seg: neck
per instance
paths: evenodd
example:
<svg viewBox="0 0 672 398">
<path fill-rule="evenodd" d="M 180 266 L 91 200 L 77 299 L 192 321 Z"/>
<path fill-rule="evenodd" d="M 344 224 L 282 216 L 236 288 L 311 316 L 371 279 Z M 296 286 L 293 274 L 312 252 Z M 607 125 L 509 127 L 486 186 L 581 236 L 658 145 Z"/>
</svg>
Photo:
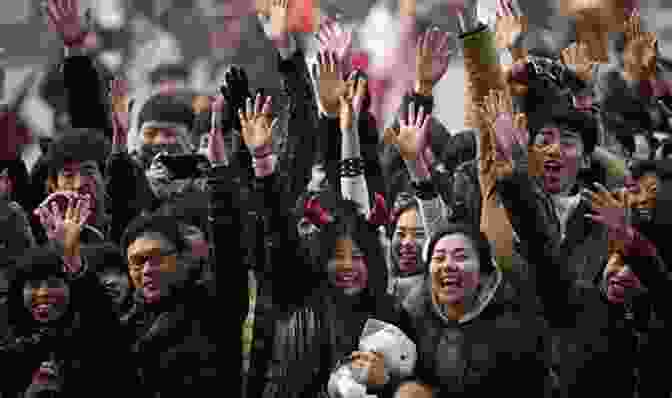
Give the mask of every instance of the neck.
<svg viewBox="0 0 672 398">
<path fill-rule="evenodd" d="M 449 304 L 443 305 L 441 306 L 444 312 L 444 315 L 449 319 L 454 321 L 458 321 L 464 317 L 465 311 L 465 306 L 463 302 L 459 302 L 461 303 Z"/>
</svg>

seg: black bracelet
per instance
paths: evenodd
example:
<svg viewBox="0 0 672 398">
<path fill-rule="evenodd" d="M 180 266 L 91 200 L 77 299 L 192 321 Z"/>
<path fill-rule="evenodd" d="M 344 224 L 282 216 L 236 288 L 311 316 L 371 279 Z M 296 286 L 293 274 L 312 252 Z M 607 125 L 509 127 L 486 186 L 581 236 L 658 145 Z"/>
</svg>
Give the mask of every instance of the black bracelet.
<svg viewBox="0 0 672 398">
<path fill-rule="evenodd" d="M 340 177 L 356 177 L 364 174 L 365 166 L 365 162 L 360 158 L 351 158 L 342 160 L 339 164 Z"/>
<path fill-rule="evenodd" d="M 438 191 L 437 191 L 435 186 L 429 179 L 424 181 L 416 182 L 412 182 L 412 186 L 415 192 L 416 197 L 421 200 L 431 200 L 435 199 L 438 195 Z"/>
</svg>

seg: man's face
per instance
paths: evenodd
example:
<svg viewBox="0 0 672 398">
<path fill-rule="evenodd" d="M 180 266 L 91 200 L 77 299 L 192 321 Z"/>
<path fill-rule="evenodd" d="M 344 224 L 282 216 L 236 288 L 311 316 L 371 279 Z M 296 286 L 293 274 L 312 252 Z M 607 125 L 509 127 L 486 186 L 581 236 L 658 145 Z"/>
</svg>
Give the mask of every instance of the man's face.
<svg viewBox="0 0 672 398">
<path fill-rule="evenodd" d="M 154 233 L 146 233 L 131 243 L 127 251 L 127 258 L 129 266 L 129 275 L 134 288 L 141 290 L 147 303 L 154 303 L 170 295 L 172 290 L 185 282 L 187 278 L 187 271 L 183 264 L 178 263 L 178 253 L 174 244 L 160 234 Z"/>
<path fill-rule="evenodd" d="M 24 286 L 23 293 L 24 305 L 27 310 L 30 311 L 34 319 L 39 322 L 50 322 L 61 318 L 66 312 L 70 299 L 70 289 L 63 278 L 53 277 L 46 280 L 32 281 L 27 281 Z"/>
<path fill-rule="evenodd" d="M 56 178 L 55 185 L 55 192 L 76 192 L 84 196 L 90 195 L 92 210 L 95 214 L 95 209 L 100 209 L 105 196 L 104 191 L 103 176 L 96 161 L 87 161 L 83 162 L 73 161 L 67 163 L 59 172 Z"/>
<path fill-rule="evenodd" d="M 146 127 L 142 129 L 143 143 L 145 145 L 162 145 L 177 144 L 177 133 L 175 129 L 169 128 L 162 128 Z"/>
<path fill-rule="evenodd" d="M 553 126 L 543 128 L 536 136 L 534 143 L 536 151 L 542 155 L 544 168 L 543 176 L 544 186 L 546 191 L 552 194 L 568 193 L 574 187 L 583 159 L 584 153 L 583 142 L 579 133 Z"/>
</svg>

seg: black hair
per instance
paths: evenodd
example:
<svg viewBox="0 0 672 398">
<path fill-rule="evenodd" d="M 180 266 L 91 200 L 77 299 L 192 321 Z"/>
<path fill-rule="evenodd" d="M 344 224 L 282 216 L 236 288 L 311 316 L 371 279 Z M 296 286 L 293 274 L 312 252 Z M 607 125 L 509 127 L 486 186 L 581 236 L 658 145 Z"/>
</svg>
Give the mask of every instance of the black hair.
<svg viewBox="0 0 672 398">
<path fill-rule="evenodd" d="M 313 256 L 316 262 L 316 266 L 323 267 L 323 272 L 326 273 L 326 265 L 334 256 L 337 240 L 344 237 L 350 238 L 362 251 L 366 259 L 369 274 L 367 292 L 368 297 L 375 301 L 385 294 L 388 277 L 385 256 L 378 234 L 376 226 L 369 224 L 359 212 L 359 205 L 355 202 L 348 200 L 340 200 L 331 212 L 333 221 L 322 227 L 318 239 L 318 251 Z"/>
<path fill-rule="evenodd" d="M 72 129 L 51 143 L 47 157 L 49 173 L 49 177 L 55 177 L 68 161 L 95 161 L 98 165 L 100 171 L 103 173 L 105 161 L 111 149 L 103 134 L 97 130 L 85 129 Z"/>
<path fill-rule="evenodd" d="M 43 247 L 27 249 L 22 256 L 18 257 L 9 269 L 8 276 L 9 283 L 8 300 L 8 307 L 10 324 L 14 327 L 21 329 L 28 327 L 32 322 L 32 317 L 29 311 L 24 307 L 23 298 L 23 290 L 26 283 L 32 281 L 39 281 L 46 280 L 53 277 L 63 279 L 68 283 L 67 275 L 64 269 L 64 263 L 62 257 L 62 253 L 53 248 Z"/>
<path fill-rule="evenodd" d="M 396 197 L 394 203 L 392 207 L 390 223 L 389 224 L 388 233 L 390 236 L 393 235 L 396 228 L 396 225 L 401 215 L 406 211 L 410 209 L 419 209 L 418 203 L 413 194 L 406 191 L 401 191 Z"/>
<path fill-rule="evenodd" d="M 152 97 L 143 105 L 138 117 L 138 129 L 141 129 L 143 123 L 149 121 L 160 121 L 186 125 L 189 131 L 193 128 L 195 116 L 191 104 L 186 104 L 183 100 L 172 94 L 157 94 Z"/>
<path fill-rule="evenodd" d="M 528 115 L 528 120 L 531 136 L 531 142 L 533 142 L 535 137 L 540 131 L 544 127 L 548 125 L 554 125 L 574 131 L 578 133 L 583 143 L 584 155 L 591 155 L 597 144 L 599 133 L 598 123 L 596 117 L 590 113 L 571 109 L 570 110 L 555 112 L 551 111 L 545 118 L 543 115 L 535 115 L 530 119 Z"/>
<path fill-rule="evenodd" d="M 443 226 L 432 236 L 428 244 L 427 257 L 425 260 L 425 269 L 429 272 L 433 250 L 440 239 L 448 235 L 459 234 L 463 234 L 471 241 L 475 248 L 479 258 L 480 272 L 484 274 L 489 274 L 495 271 L 493 264 L 492 250 L 489 241 L 483 232 L 467 224 L 455 224 L 451 223 Z"/>
<path fill-rule="evenodd" d="M 140 215 L 133 220 L 127 227 L 121 239 L 121 248 L 123 257 L 126 258 L 128 247 L 137 239 L 147 233 L 156 233 L 167 239 L 170 243 L 174 244 L 178 252 L 183 252 L 189 245 L 185 238 L 181 232 L 179 221 L 174 217 L 163 215 Z"/>
<path fill-rule="evenodd" d="M 149 77 L 151 84 L 156 84 L 160 83 L 163 79 L 176 80 L 186 80 L 189 76 L 189 72 L 187 67 L 183 64 L 160 64 L 150 72 Z"/>
</svg>

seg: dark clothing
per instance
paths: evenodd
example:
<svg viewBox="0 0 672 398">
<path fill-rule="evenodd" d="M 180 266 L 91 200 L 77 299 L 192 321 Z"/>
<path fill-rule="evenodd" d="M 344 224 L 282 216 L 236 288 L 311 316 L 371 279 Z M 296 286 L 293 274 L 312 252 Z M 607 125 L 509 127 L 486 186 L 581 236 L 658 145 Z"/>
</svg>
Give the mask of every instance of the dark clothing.
<svg viewBox="0 0 672 398">
<path fill-rule="evenodd" d="M 414 377 L 422 383 L 431 386 L 438 392 L 437 397 L 484 397 L 497 395 L 510 396 L 530 396 L 543 397 L 548 387 L 548 369 L 546 361 L 547 350 L 544 344 L 544 326 L 534 313 L 521 311 L 515 291 L 506 281 L 494 282 L 487 288 L 494 296 L 484 303 L 485 307 L 471 319 L 463 322 L 449 321 L 439 314 L 439 308 L 433 303 L 430 280 L 426 279 L 424 283 L 420 285 L 409 295 L 404 303 L 404 311 L 410 325 L 409 336 L 417 345 L 418 359 Z"/>
<path fill-rule="evenodd" d="M 85 271 L 85 273 L 70 283 L 70 309 L 63 318 L 50 325 L 44 325 L 33 322 L 12 325 L 9 336 L 0 347 L 0 353 L 3 363 L 12 364 L 4 368 L 4 375 L 0 390 L 10 398 L 23 393 L 31 383 L 32 375 L 43 362 L 53 360 L 63 365 L 62 372 L 64 377 L 63 392 L 66 396 L 86 396 L 96 390 L 96 395 L 111 398 L 126 394 L 135 387 L 132 371 L 127 371 L 130 367 L 118 365 L 132 363 L 123 344 L 121 330 L 112 310 L 111 305 L 94 272 Z"/>
<path fill-rule="evenodd" d="M 146 305 L 139 294 L 132 310 L 121 321 L 134 340 L 132 347 L 133 357 L 130 363 L 137 364 L 141 383 L 140 391 L 133 394 L 149 397 L 155 397 L 173 395 L 188 396 L 207 396 L 223 384 L 217 377 L 218 362 L 216 358 L 217 340 L 222 335 L 217 329 L 221 319 L 214 314 L 217 308 L 212 305 L 215 301 L 214 291 L 203 285 L 190 285 L 155 306 Z"/>
<path fill-rule="evenodd" d="M 513 175 L 498 182 L 498 189 L 511 216 L 511 222 L 524 244 L 523 251 L 531 264 L 535 265 L 536 285 L 544 305 L 544 314 L 555 331 L 559 361 L 558 367 L 562 396 L 574 396 L 594 393 L 614 397 L 632 397 L 636 388 L 635 369 L 641 360 L 651 362 L 651 358 L 644 359 L 638 351 L 641 345 L 640 332 L 645 326 L 638 317 L 639 297 L 632 298 L 632 302 L 625 305 L 614 304 L 607 301 L 603 290 L 605 286 L 600 270 L 592 280 L 578 280 L 567 262 L 573 259 L 568 253 L 572 247 L 561 243 L 557 230 L 549 219 L 552 215 L 539 197 L 539 182 L 529 178 L 526 169 L 518 168 Z M 635 256 L 626 258 L 626 264 L 630 265 L 656 301 L 669 286 L 665 264 L 658 256 Z"/>
</svg>

